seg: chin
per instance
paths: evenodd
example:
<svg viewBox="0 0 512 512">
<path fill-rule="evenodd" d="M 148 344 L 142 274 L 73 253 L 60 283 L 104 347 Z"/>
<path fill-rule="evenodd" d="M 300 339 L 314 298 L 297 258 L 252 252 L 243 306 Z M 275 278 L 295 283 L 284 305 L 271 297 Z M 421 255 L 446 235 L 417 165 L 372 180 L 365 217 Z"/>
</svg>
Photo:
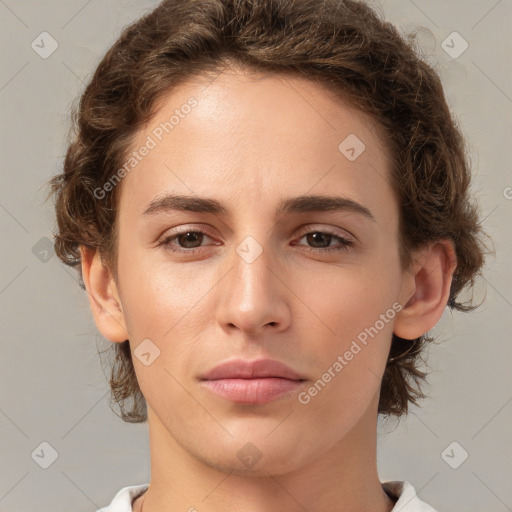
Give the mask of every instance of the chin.
<svg viewBox="0 0 512 512">
<path fill-rule="evenodd" d="M 292 472 L 307 464 L 307 460 L 301 464 L 296 461 L 292 461 L 287 458 L 286 454 L 278 454 L 274 453 L 272 457 L 264 456 L 251 466 L 240 461 L 238 457 L 227 459 L 224 457 L 220 460 L 211 459 L 202 461 L 209 466 L 221 472 L 243 477 L 253 477 L 253 478 L 284 475 Z"/>
<path fill-rule="evenodd" d="M 212 453 L 210 445 L 201 449 L 201 457 L 197 452 L 196 454 L 205 464 L 217 470 L 239 476 L 250 477 L 259 477 L 273 475 L 281 475 L 289 473 L 309 464 L 318 455 L 317 448 L 309 443 L 300 442 L 297 438 L 291 435 L 281 436 L 274 434 L 270 434 L 268 429 L 260 435 L 255 435 L 250 438 L 246 435 L 242 439 L 234 436 L 227 444 L 217 443 L 218 450 Z"/>
</svg>

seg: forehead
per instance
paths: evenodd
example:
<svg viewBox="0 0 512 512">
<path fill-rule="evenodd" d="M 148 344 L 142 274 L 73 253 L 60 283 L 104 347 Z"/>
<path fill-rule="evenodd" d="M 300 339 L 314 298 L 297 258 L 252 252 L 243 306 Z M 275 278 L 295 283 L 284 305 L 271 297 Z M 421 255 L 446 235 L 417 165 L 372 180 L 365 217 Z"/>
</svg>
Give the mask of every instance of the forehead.
<svg viewBox="0 0 512 512">
<path fill-rule="evenodd" d="M 388 197 L 393 193 L 389 184 L 390 161 L 382 127 L 367 114 L 336 97 L 322 84 L 297 76 L 229 70 L 215 76 L 198 77 L 175 88 L 162 97 L 155 106 L 155 115 L 139 133 L 132 147 L 136 155 L 122 183 L 121 207 L 128 202 L 140 214 L 147 203 L 163 191 L 202 196 L 222 196 L 228 200 L 252 199 L 260 200 L 263 194 L 270 201 L 284 195 L 330 192 L 336 189 L 357 200 L 363 190 L 377 201 L 385 193 Z"/>
</svg>

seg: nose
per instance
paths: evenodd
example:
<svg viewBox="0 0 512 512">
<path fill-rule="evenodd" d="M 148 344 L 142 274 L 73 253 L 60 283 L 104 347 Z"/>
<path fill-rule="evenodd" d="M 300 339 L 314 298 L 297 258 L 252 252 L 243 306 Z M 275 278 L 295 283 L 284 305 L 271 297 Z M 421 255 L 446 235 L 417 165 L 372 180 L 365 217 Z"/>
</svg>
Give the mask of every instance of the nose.
<svg viewBox="0 0 512 512">
<path fill-rule="evenodd" d="M 279 255 L 268 247 L 261 246 L 253 237 L 248 237 L 234 250 L 228 263 L 230 270 L 226 276 L 219 284 L 218 294 L 222 297 L 218 304 L 217 318 L 223 328 L 228 331 L 240 330 L 245 336 L 255 337 L 268 332 L 276 332 L 284 330 L 289 326 L 291 317 L 290 304 L 292 293 L 286 282 L 287 271 L 285 267 L 285 261 L 279 259 Z"/>
</svg>

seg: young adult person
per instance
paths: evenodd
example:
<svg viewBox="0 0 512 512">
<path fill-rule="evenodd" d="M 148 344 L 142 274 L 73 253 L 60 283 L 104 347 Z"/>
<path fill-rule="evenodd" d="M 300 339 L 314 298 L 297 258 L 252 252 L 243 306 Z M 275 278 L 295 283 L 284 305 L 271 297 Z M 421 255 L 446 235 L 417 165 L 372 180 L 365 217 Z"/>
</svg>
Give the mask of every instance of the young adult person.
<svg viewBox="0 0 512 512">
<path fill-rule="evenodd" d="M 126 29 L 104 57 L 83 94 L 76 117 L 76 132 L 67 152 L 63 172 L 52 180 L 57 216 L 56 251 L 65 263 L 77 266 L 98 329 L 117 353 L 110 386 L 126 422 L 148 421 L 151 453 L 151 482 L 121 489 L 105 512 L 219 511 L 269 512 L 280 511 L 407 512 L 432 511 L 408 481 L 380 482 L 376 461 L 376 430 L 378 414 L 399 417 L 422 397 L 419 363 L 424 346 L 446 307 L 467 310 L 472 306 L 457 299 L 462 289 L 471 286 L 484 261 L 477 208 L 469 194 L 470 174 L 462 137 L 446 103 L 439 77 L 389 23 L 360 1 L 165 0 Z"/>
</svg>

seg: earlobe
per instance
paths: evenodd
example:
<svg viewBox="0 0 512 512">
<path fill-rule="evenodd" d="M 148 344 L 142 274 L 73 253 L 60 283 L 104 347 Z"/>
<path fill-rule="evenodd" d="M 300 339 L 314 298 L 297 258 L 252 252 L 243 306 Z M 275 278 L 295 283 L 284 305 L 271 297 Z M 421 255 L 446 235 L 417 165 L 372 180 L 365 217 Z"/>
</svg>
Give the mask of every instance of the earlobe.
<svg viewBox="0 0 512 512">
<path fill-rule="evenodd" d="M 126 326 L 122 305 L 115 281 L 112 276 L 110 271 L 107 266 L 102 260 L 98 250 L 86 248 L 80 245 L 81 260 L 83 280 L 85 285 L 89 300 L 90 305 L 97 328 L 105 338 L 113 342 L 123 342 L 129 338 Z"/>
<path fill-rule="evenodd" d="M 449 240 L 440 240 L 420 250 L 415 256 L 415 263 L 405 273 L 402 290 L 404 307 L 396 317 L 393 333 L 397 336 L 404 339 L 415 339 L 423 335 L 435 326 L 441 317 L 448 301 L 452 279 L 456 266 L 456 257 L 453 243 Z"/>
</svg>

